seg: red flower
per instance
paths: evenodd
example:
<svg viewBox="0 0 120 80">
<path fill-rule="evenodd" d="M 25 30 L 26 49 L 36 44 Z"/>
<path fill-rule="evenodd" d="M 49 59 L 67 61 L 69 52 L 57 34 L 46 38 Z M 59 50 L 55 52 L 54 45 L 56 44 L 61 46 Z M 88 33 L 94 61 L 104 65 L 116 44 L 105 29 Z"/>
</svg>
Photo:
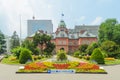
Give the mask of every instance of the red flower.
<svg viewBox="0 0 120 80">
<path fill-rule="evenodd" d="M 57 69 L 66 69 L 71 65 L 69 64 L 53 64 L 53 66 Z"/>
<path fill-rule="evenodd" d="M 43 63 L 37 62 L 39 63 L 33 63 L 26 65 L 25 66 L 25 70 L 32 70 L 43 69 L 47 69 L 47 65 L 46 67 Z"/>
</svg>

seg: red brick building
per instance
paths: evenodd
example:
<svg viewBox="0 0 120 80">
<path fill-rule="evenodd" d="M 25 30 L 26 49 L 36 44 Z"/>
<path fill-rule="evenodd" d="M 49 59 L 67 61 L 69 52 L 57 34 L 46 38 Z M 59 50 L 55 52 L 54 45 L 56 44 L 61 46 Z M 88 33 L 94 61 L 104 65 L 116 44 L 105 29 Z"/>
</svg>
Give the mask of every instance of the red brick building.
<svg viewBox="0 0 120 80">
<path fill-rule="evenodd" d="M 73 52 L 78 49 L 78 47 L 82 44 L 89 44 L 93 42 L 96 42 L 97 41 L 97 37 L 96 36 L 92 34 L 87 32 L 88 31 L 83 30 L 79 32 L 72 32 L 74 33 L 69 32 L 69 31 L 66 27 L 66 25 L 64 21 L 62 20 L 61 20 L 55 33 L 52 34 L 52 38 L 51 42 L 55 43 L 56 47 L 55 50 L 57 51 L 61 49 L 61 48 L 65 48 L 63 49 L 67 52 Z"/>
<path fill-rule="evenodd" d="M 55 33 L 50 34 L 48 34 L 52 36 L 52 38 L 51 42 L 52 42 L 56 45 L 55 50 L 56 51 L 61 50 L 59 49 L 63 49 L 67 52 L 73 52 L 78 49 L 79 46 L 83 44 L 91 44 L 92 42 L 96 42 L 97 40 L 97 36 L 96 36 L 92 34 L 87 32 L 87 30 L 82 30 L 78 32 L 70 32 L 69 29 L 66 28 L 66 25 L 64 21 L 62 20 L 61 20 Z M 33 39 L 31 38 L 35 35 L 31 35 L 31 37 L 27 37 L 31 40 Z M 43 33 L 43 31 L 41 30 L 37 31 L 40 33 Z"/>
</svg>

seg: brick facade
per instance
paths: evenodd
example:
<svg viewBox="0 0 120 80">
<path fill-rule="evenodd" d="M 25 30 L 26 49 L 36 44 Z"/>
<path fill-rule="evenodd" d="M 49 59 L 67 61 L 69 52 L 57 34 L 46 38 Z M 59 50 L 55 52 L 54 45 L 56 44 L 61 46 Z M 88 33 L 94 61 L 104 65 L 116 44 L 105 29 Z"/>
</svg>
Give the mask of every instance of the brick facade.
<svg viewBox="0 0 120 80">
<path fill-rule="evenodd" d="M 67 29 L 65 24 L 64 21 L 61 21 L 56 31 L 53 35 L 53 39 L 50 41 L 53 42 L 56 46 L 55 51 L 57 51 L 61 49 L 61 48 L 65 48 L 63 49 L 67 52 L 73 52 L 78 49 L 80 45 L 85 44 L 91 44 L 92 42 L 96 42 L 97 41 L 97 37 L 93 35 L 92 34 L 87 32 L 88 31 L 81 31 L 74 33 L 69 33 L 69 30 Z"/>
<path fill-rule="evenodd" d="M 51 34 L 48 34 L 52 36 L 51 42 L 55 44 L 56 48 L 55 46 L 55 50 L 56 52 L 62 48 L 65 48 L 63 49 L 67 52 L 72 52 L 76 51 L 79 47 L 80 45 L 85 44 L 91 44 L 93 42 L 97 42 L 97 36 L 96 36 L 92 34 L 87 32 L 88 31 L 82 30 L 78 32 L 70 33 L 68 29 L 67 29 L 64 21 L 62 21 L 64 20 L 60 21 L 60 23 L 55 33 Z M 32 37 L 27 37 L 31 40 L 32 40 Z M 41 33 L 40 30 L 39 32 Z"/>
</svg>

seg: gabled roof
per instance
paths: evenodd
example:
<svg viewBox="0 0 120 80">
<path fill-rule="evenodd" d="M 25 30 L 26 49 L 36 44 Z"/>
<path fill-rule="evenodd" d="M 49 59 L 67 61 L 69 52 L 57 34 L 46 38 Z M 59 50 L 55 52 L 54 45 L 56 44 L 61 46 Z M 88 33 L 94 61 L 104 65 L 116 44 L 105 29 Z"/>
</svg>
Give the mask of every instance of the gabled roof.
<svg viewBox="0 0 120 80">
<path fill-rule="evenodd" d="M 78 39 L 78 34 L 76 33 L 72 33 L 74 34 L 69 34 L 69 39 Z"/>
<path fill-rule="evenodd" d="M 57 37 L 68 37 L 68 34 L 64 31 L 59 31 L 58 35 L 57 33 L 56 36 Z"/>
<path fill-rule="evenodd" d="M 96 37 L 96 35 L 94 35 L 86 31 L 84 33 L 79 36 L 80 37 Z"/>
</svg>

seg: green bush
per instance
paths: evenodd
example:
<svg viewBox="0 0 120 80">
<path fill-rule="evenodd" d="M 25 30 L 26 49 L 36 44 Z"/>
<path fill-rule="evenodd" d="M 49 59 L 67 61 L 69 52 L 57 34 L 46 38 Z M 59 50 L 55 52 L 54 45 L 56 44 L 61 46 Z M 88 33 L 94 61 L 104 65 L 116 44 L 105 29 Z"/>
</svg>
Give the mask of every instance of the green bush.
<svg viewBox="0 0 120 80">
<path fill-rule="evenodd" d="M 67 60 L 66 52 L 64 50 L 60 50 L 59 52 L 58 50 L 57 57 L 58 62 L 59 61 L 63 61 Z"/>
<path fill-rule="evenodd" d="M 38 59 L 42 59 L 42 56 L 38 56 Z"/>
<path fill-rule="evenodd" d="M 83 44 L 79 46 L 79 50 L 81 53 L 85 53 L 88 46 L 87 44 Z"/>
<path fill-rule="evenodd" d="M 22 64 L 26 63 L 28 60 L 33 61 L 32 57 L 32 53 L 29 49 L 23 48 L 21 51 L 19 59 L 19 62 Z"/>
<path fill-rule="evenodd" d="M 91 61 L 95 61 L 99 64 L 104 64 L 104 58 L 99 48 L 98 48 L 94 49 L 94 50 L 90 58 Z"/>
<path fill-rule="evenodd" d="M 91 44 L 87 47 L 86 52 L 88 55 L 91 55 L 92 53 L 95 48 L 98 48 L 98 44 L 97 43 L 93 43 Z"/>
<path fill-rule="evenodd" d="M 11 54 L 5 54 L 4 58 L 8 58 L 10 55 Z"/>
<path fill-rule="evenodd" d="M 18 48 L 14 48 L 10 51 L 14 54 L 13 55 L 17 57 L 17 59 L 19 59 L 20 53 L 22 48 L 20 47 L 16 47 Z"/>
<path fill-rule="evenodd" d="M 35 48 L 33 52 L 32 50 L 33 54 L 34 55 L 40 55 L 41 52 L 39 48 Z"/>
<path fill-rule="evenodd" d="M 75 51 L 74 53 L 74 57 L 79 57 L 80 53 L 79 51 Z"/>
<path fill-rule="evenodd" d="M 82 57 L 86 60 L 90 60 L 90 56 L 84 56 Z"/>
</svg>

